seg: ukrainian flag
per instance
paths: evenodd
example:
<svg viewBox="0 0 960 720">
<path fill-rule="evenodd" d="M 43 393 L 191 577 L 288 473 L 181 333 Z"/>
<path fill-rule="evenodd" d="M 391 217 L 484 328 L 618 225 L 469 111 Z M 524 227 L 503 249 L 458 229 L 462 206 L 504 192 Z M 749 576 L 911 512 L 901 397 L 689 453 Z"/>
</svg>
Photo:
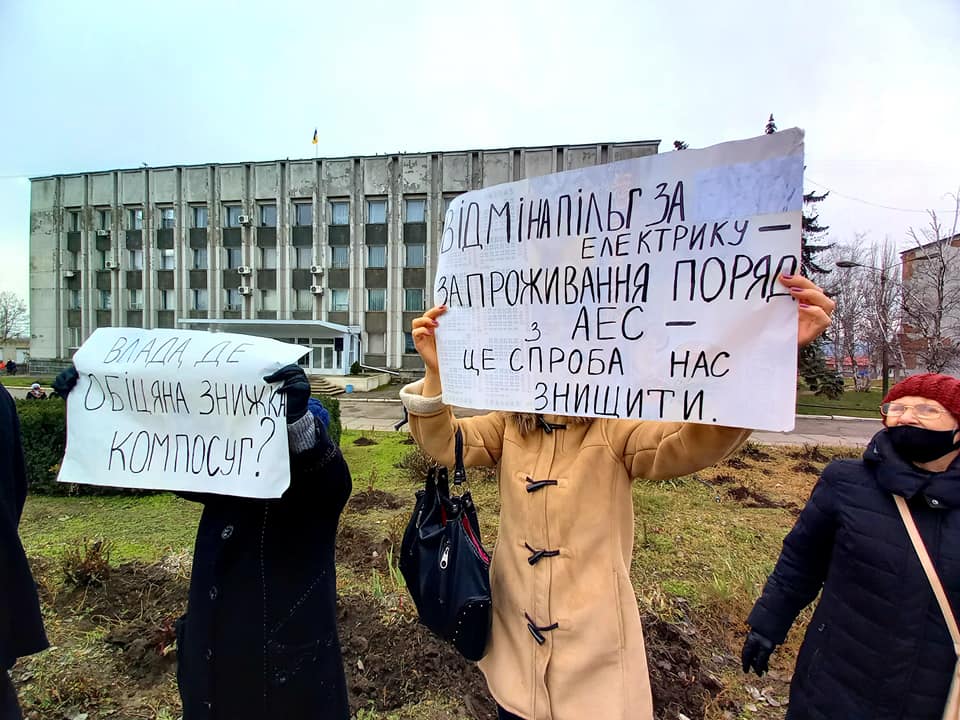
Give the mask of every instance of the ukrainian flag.
<svg viewBox="0 0 960 720">
<path fill-rule="evenodd" d="M 317 143 L 318 145 L 318 133 L 316 127 L 313 135 L 312 144 L 316 145 Z"/>
</svg>

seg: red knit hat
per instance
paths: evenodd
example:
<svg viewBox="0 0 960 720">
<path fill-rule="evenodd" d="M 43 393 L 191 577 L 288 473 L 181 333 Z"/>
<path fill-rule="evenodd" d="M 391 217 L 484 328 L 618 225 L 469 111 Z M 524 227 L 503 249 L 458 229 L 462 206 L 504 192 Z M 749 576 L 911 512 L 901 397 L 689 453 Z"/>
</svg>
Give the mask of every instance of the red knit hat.
<svg viewBox="0 0 960 720">
<path fill-rule="evenodd" d="M 953 417 L 960 424 L 960 380 L 950 376 L 939 374 L 927 373 L 911 376 L 894 385 L 883 399 L 884 403 L 894 401 L 905 396 L 921 397 L 939 402 Z"/>
</svg>

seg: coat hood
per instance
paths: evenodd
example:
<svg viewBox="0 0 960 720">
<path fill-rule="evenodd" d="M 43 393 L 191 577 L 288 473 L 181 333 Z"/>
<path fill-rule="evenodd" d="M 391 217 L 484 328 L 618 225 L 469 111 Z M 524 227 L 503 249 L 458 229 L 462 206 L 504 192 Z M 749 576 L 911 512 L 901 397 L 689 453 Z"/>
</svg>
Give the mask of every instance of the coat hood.
<svg viewBox="0 0 960 720">
<path fill-rule="evenodd" d="M 874 474 L 879 485 L 889 492 L 902 496 L 909 500 L 918 493 L 922 494 L 931 505 L 952 508 L 960 507 L 960 459 L 956 460 L 943 472 L 935 473 L 924 470 L 903 459 L 894 449 L 886 429 L 882 429 L 872 438 L 863 456 L 864 463 Z"/>
</svg>

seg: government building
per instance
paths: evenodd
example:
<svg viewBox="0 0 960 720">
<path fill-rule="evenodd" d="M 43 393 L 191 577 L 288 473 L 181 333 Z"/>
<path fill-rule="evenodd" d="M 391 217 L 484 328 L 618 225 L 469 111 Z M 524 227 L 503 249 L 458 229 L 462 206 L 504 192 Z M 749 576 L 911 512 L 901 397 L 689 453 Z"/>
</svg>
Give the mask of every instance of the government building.
<svg viewBox="0 0 960 720">
<path fill-rule="evenodd" d="M 659 140 L 632 142 L 181 166 L 88 172 L 31 179 L 30 278 L 31 361 L 66 361 L 96 328 L 115 326 L 214 330 L 272 337 L 311 348 L 300 363 L 313 375 L 346 375 L 355 361 L 367 367 L 403 371 L 423 368 L 410 337 L 410 322 L 431 304 L 437 249 L 447 205 L 462 192 L 506 182 L 657 153 Z"/>
</svg>

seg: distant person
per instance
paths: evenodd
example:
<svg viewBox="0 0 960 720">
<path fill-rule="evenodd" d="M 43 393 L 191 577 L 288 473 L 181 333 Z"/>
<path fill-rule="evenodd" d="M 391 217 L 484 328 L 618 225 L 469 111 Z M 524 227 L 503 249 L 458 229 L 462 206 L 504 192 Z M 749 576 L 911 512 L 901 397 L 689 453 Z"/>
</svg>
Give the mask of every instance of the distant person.
<svg viewBox="0 0 960 720">
<path fill-rule="evenodd" d="M 338 520 L 353 487 L 349 471 L 339 448 L 327 435 L 328 414 L 319 402 L 310 398 L 310 385 L 301 367 L 288 365 L 264 379 L 283 383 L 279 391 L 285 394 L 291 482 L 281 499 L 265 500 L 200 493 L 180 493 L 183 497 L 204 504 L 196 538 L 187 612 L 177 623 L 178 684 L 183 704 L 183 720 L 348 720 L 349 711 L 344 670 L 337 631 L 335 548 Z M 64 397 L 76 383 L 78 373 L 72 368 L 60 374 L 53 386 Z"/>
<path fill-rule="evenodd" d="M 791 682 L 787 720 L 935 720 L 960 718 L 960 698 L 950 714 L 944 713 L 952 681 L 960 689 L 955 673 L 960 636 L 952 639 L 945 615 L 906 528 L 911 516 L 944 592 L 952 621 L 960 605 L 960 380 L 942 374 L 923 374 L 910 377 L 893 386 L 880 409 L 886 427 L 873 437 L 861 460 L 838 460 L 825 468 L 797 522 L 784 541 L 781 555 L 747 621 L 750 627 L 742 652 L 743 670 L 764 674 L 772 651 L 784 641 L 799 612 L 822 594 L 805 634 Z"/>
<path fill-rule="evenodd" d="M 7 374 L 12 376 L 17 374 L 17 363 L 13 360 L 8 361 L 6 366 Z"/>
<path fill-rule="evenodd" d="M 31 400 L 40 400 L 47 399 L 47 395 L 38 383 L 34 382 L 31 386 L 26 396 L 26 399 Z"/>
<path fill-rule="evenodd" d="M 17 531 L 27 492 L 27 481 L 19 422 L 14 403 L 8 391 L 0 384 L 0 720 L 20 720 L 21 714 L 17 698 L 8 673 L 18 658 L 41 651 L 48 646 L 41 616 L 36 586 Z"/>
</svg>

